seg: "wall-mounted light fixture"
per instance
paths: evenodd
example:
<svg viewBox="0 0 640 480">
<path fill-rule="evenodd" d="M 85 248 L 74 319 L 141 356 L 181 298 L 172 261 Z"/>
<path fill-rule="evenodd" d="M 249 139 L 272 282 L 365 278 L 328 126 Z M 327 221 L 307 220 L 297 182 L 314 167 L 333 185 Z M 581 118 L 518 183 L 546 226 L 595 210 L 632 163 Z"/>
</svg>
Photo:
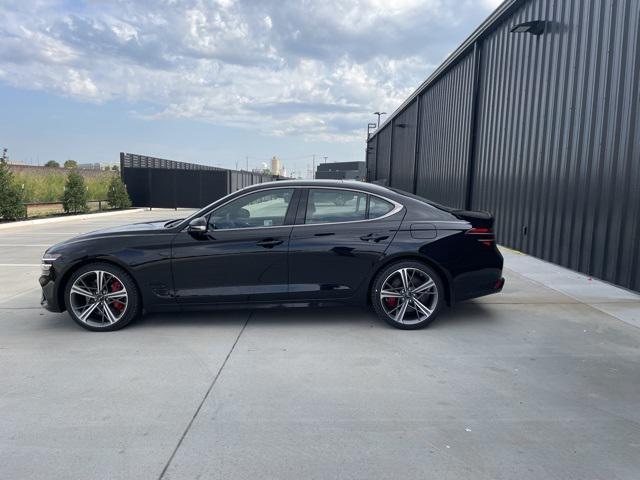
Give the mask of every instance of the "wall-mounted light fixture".
<svg viewBox="0 0 640 480">
<path fill-rule="evenodd" d="M 542 34 L 545 30 L 546 22 L 542 20 L 536 20 L 518 24 L 513 27 L 510 31 L 512 33 L 529 33 L 536 36 Z"/>
</svg>

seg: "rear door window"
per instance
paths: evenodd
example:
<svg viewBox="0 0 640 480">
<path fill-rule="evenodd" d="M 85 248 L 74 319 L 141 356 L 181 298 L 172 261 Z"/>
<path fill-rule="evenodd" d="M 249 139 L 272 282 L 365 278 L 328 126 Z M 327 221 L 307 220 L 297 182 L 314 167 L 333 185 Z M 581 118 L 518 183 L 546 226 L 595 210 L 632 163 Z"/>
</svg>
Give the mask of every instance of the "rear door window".
<svg viewBox="0 0 640 480">
<path fill-rule="evenodd" d="M 393 204 L 376 196 L 370 195 L 369 214 L 368 218 L 372 219 L 380 217 L 385 215 L 391 211 L 394 207 Z"/>
<path fill-rule="evenodd" d="M 307 204 L 305 223 L 310 224 L 335 223 L 362 220 L 366 220 L 366 212 L 367 196 L 365 193 L 347 190 L 337 189 L 310 189 Z"/>
</svg>

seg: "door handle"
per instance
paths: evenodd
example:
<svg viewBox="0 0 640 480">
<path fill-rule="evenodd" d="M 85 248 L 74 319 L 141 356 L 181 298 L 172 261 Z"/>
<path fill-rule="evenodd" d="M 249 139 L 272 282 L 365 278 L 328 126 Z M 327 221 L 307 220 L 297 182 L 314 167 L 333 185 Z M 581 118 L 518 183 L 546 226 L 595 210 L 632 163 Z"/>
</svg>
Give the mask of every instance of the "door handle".
<svg viewBox="0 0 640 480">
<path fill-rule="evenodd" d="M 370 242 L 372 241 L 377 243 L 378 242 L 388 239 L 390 237 L 387 235 L 379 235 L 371 233 L 370 234 L 364 235 L 360 237 L 361 240 Z"/>
<path fill-rule="evenodd" d="M 278 245 L 282 244 L 284 242 L 283 240 L 273 239 L 265 239 L 258 242 L 257 241 L 257 245 L 262 246 L 266 248 L 271 248 Z"/>
</svg>

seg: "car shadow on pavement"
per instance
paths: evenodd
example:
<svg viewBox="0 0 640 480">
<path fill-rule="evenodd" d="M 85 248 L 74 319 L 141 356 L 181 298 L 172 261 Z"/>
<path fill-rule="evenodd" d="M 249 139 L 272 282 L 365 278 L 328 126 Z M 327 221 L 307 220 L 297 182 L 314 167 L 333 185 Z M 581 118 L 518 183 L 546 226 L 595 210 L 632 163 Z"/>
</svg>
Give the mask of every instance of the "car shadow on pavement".
<svg viewBox="0 0 640 480">
<path fill-rule="evenodd" d="M 365 324 L 382 325 L 375 315 L 367 309 L 356 307 L 276 307 L 261 309 L 227 309 L 191 312 L 155 313 L 146 315 L 131 324 L 130 328 L 152 328 L 158 326 L 173 328 L 180 328 L 181 326 L 202 327 L 242 324 L 249 318 L 251 324 L 297 327 L 303 328 L 312 325 Z"/>
<path fill-rule="evenodd" d="M 353 306 L 336 306 L 334 307 L 278 307 L 266 309 L 227 309 L 191 312 L 151 313 L 143 316 L 130 324 L 125 330 L 133 329 L 174 328 L 200 328 L 225 327 L 243 324 L 250 316 L 250 323 L 254 325 L 300 328 L 323 325 L 328 326 L 352 326 L 360 328 L 373 328 L 394 329 L 383 321 L 369 308 Z M 469 301 L 457 305 L 452 308 L 444 308 L 428 329 L 439 329 L 461 328 L 496 321 L 495 305 L 490 306 L 479 302 Z M 44 329 L 58 332 L 83 331 L 80 327 L 73 322 L 66 312 L 57 314 L 42 311 L 38 313 L 31 326 L 39 325 L 38 329 Z M 29 321 L 22 327 L 28 329 Z M 29 312 L 36 314 L 34 309 Z"/>
<path fill-rule="evenodd" d="M 469 326 L 477 326 L 481 324 L 491 323 L 496 321 L 495 313 L 492 309 L 492 306 L 471 300 L 457 304 L 452 307 L 448 307 L 442 310 L 437 318 L 429 325 L 429 329 L 462 328 Z"/>
<path fill-rule="evenodd" d="M 235 309 L 192 312 L 157 313 L 146 315 L 131 324 L 128 328 L 148 328 L 161 327 L 165 328 L 225 326 L 244 323 L 249 316 L 252 324 L 306 328 L 319 325 L 338 326 L 350 325 L 371 328 L 393 328 L 378 318 L 370 308 L 347 306 L 335 307 L 277 307 L 266 309 Z M 494 318 L 491 308 L 481 303 L 469 301 L 441 311 L 439 317 L 427 328 L 432 329 L 459 328 L 471 325 L 477 326 L 480 322 L 493 322 Z"/>
</svg>

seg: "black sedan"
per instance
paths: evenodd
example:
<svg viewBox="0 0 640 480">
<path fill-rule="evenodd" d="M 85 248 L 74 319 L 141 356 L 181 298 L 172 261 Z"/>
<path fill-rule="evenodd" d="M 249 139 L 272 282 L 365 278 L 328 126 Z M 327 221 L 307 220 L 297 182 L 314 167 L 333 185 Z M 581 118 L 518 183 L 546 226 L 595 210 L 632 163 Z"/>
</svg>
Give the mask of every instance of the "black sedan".
<svg viewBox="0 0 640 480">
<path fill-rule="evenodd" d="M 43 307 L 56 312 L 67 310 L 74 321 L 88 330 L 107 331 L 122 328 L 145 311 L 176 311 L 237 306 L 254 307 L 296 304 L 371 304 L 380 317 L 396 328 L 417 329 L 431 322 L 445 305 L 501 291 L 504 281 L 502 274 L 503 259 L 495 244 L 492 216 L 486 213 L 450 209 L 398 190 L 360 182 L 318 181 L 283 181 L 247 187 L 217 201 L 185 219 L 136 224 L 86 233 L 49 248 L 42 259 Z"/>
</svg>

